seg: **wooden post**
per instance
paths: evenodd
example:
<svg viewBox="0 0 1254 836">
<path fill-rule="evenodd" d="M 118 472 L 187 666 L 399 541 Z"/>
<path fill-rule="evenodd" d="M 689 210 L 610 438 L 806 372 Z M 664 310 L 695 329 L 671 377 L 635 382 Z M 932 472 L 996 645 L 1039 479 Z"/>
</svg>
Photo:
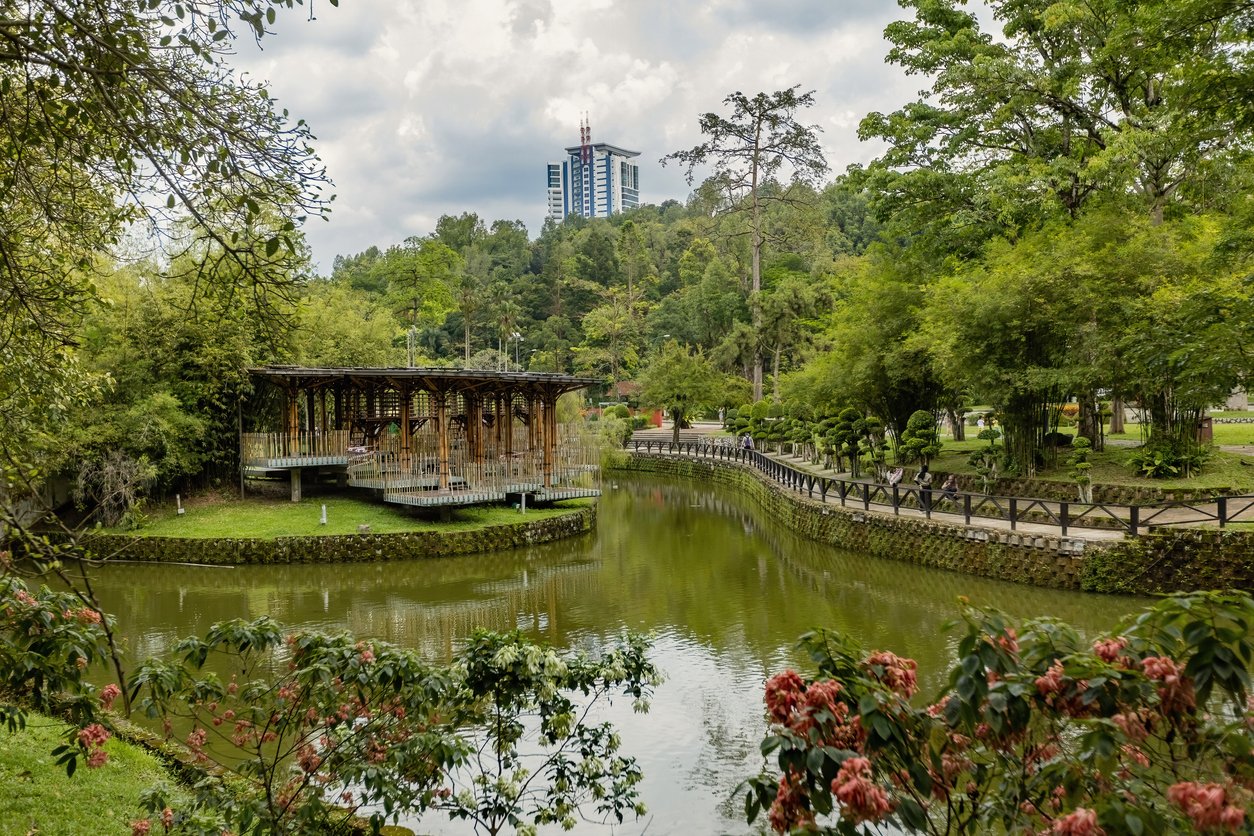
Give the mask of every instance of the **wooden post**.
<svg viewBox="0 0 1254 836">
<path fill-rule="evenodd" d="M 321 435 L 322 441 L 320 446 L 325 447 L 328 439 L 328 432 L 330 428 L 328 422 L 327 391 L 325 387 L 321 387 L 318 392 L 319 408 L 319 422 L 318 429 Z"/>
<path fill-rule="evenodd" d="M 545 488 L 551 488 L 553 484 L 553 475 L 556 456 L 557 439 L 556 420 L 556 398 L 551 394 L 541 401 L 543 412 L 542 438 L 544 462 L 543 467 L 544 478 L 543 483 Z"/>
<path fill-rule="evenodd" d="M 508 458 L 512 458 L 513 452 L 514 425 L 513 404 L 513 397 L 511 392 L 504 400 L 504 408 L 500 422 L 504 436 L 504 455 Z"/>
<path fill-rule="evenodd" d="M 286 420 L 286 441 L 284 455 L 293 456 L 297 454 L 299 450 L 298 444 L 299 430 L 299 402 L 298 395 L 290 384 L 285 390 Z"/>
<path fill-rule="evenodd" d="M 439 490 L 448 490 L 450 475 L 449 448 L 449 439 L 446 398 L 444 392 L 431 392 L 434 409 L 434 420 L 436 424 L 439 474 L 438 479 Z"/>
<path fill-rule="evenodd" d="M 398 388 L 400 425 L 401 465 L 403 471 L 409 471 L 412 465 L 410 458 L 412 437 L 411 418 L 412 394 L 406 384 Z"/>
<path fill-rule="evenodd" d="M 482 428 L 482 399 L 477 395 L 468 394 L 464 396 L 466 419 L 467 446 L 474 465 L 482 466 L 484 458 L 484 448 Z"/>
<path fill-rule="evenodd" d="M 510 425 L 510 417 L 506 413 L 506 401 L 504 395 L 498 392 L 494 399 L 494 421 L 495 445 L 497 454 L 501 455 L 506 452 L 506 446 L 503 441 L 503 434 Z"/>
</svg>

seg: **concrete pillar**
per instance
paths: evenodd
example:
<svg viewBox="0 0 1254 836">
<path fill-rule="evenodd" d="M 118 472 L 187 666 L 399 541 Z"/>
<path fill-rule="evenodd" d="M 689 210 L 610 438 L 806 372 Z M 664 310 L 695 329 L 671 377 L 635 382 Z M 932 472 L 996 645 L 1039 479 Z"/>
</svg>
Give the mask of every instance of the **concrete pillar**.
<svg viewBox="0 0 1254 836">
<path fill-rule="evenodd" d="M 301 479 L 301 468 L 294 467 L 289 470 L 290 475 L 291 493 L 291 502 L 300 502 L 302 498 Z"/>
</svg>

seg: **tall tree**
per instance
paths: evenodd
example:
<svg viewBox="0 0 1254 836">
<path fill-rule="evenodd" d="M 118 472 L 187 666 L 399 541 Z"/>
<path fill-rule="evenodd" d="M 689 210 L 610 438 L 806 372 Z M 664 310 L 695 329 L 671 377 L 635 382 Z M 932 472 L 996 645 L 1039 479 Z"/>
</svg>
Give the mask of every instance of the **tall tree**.
<svg viewBox="0 0 1254 836">
<path fill-rule="evenodd" d="M 10 395 L 19 400 L 48 387 L 70 395 L 77 372 L 71 349 L 83 310 L 95 295 L 94 277 L 101 259 L 131 225 L 138 224 L 163 244 L 168 263 L 182 265 L 195 290 L 192 299 L 199 306 L 212 297 L 218 312 L 249 304 L 272 317 L 284 317 L 302 282 L 304 253 L 296 234 L 300 221 L 326 212 L 325 175 L 312 151 L 309 127 L 278 112 L 262 84 L 239 78 L 227 64 L 239 28 L 261 40 L 287 0 L 92 0 L 0 1 L 0 386 L 0 453 L 24 453 L 24 441 L 42 431 L 37 425 L 10 420 L 8 416 L 40 414 L 55 421 L 55 412 L 12 408 Z M 264 228 L 268 231 L 260 247 L 247 231 Z"/>
<path fill-rule="evenodd" d="M 886 211 L 904 210 L 926 227 L 962 212 L 963 229 L 993 232 L 1031 222 L 1044 209 L 1076 215 L 1095 194 L 1139 193 L 1147 213 L 1157 224 L 1188 182 L 1207 170 L 1209 161 L 1245 146 L 1239 126 L 1249 111 L 1247 58 L 1251 42 L 1250 4 L 1242 0 L 991 0 L 986 5 L 1002 30 L 998 38 L 982 31 L 979 18 L 958 0 L 903 0 L 902 5 L 914 9 L 914 19 L 895 22 L 886 29 L 890 62 L 934 80 L 923 98 L 889 115 L 872 113 L 861 123 L 860 135 L 888 141 L 890 149 L 874 167 Z"/>
<path fill-rule="evenodd" d="M 699 116 L 700 131 L 707 137 L 706 141 L 688 150 L 675 152 L 661 159 L 663 166 L 673 159 L 686 167 L 686 177 L 691 185 L 697 167 L 712 163 L 718 184 L 723 190 L 728 210 L 747 215 L 752 254 L 750 289 L 755 328 L 761 325 L 761 308 L 756 296 L 761 291 L 761 263 L 764 240 L 763 186 L 787 166 L 791 171 L 791 181 L 810 182 L 826 173 L 827 165 L 817 138 L 818 125 L 804 125 L 795 118 L 798 110 L 814 106 L 813 91 L 799 94 L 797 85 L 771 94 L 759 93 L 751 98 L 738 91 L 727 96 L 723 103 L 732 109 L 729 117 L 711 112 Z M 762 398 L 763 357 L 759 351 L 754 358 L 753 381 L 755 401 Z M 777 199 L 786 199 L 787 191 L 782 191 Z"/>
</svg>

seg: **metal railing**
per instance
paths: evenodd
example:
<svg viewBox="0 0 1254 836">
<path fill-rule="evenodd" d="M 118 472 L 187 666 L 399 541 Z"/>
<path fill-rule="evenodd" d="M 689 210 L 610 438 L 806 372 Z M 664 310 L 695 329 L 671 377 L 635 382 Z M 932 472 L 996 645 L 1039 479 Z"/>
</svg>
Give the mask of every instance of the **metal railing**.
<svg viewBox="0 0 1254 836">
<path fill-rule="evenodd" d="M 915 509 L 930 519 L 933 512 L 960 515 L 967 525 L 979 519 L 1006 521 L 1012 531 L 1022 522 L 1056 526 L 1065 537 L 1072 528 L 1121 531 L 1133 537 L 1152 527 L 1206 525 L 1222 527 L 1232 522 L 1254 522 L 1254 495 L 1220 496 L 1202 500 L 1156 502 L 1132 505 L 1102 502 L 1062 501 L 961 492 L 948 494 L 941 490 L 825 476 L 791 466 L 758 451 L 716 442 L 678 442 L 632 439 L 626 446 L 634 451 L 738 463 L 753 468 L 784 487 L 822 502 L 837 501 L 843 507 L 854 505 L 868 511 L 874 506 L 885 507 L 898 515 L 902 509 Z"/>
</svg>

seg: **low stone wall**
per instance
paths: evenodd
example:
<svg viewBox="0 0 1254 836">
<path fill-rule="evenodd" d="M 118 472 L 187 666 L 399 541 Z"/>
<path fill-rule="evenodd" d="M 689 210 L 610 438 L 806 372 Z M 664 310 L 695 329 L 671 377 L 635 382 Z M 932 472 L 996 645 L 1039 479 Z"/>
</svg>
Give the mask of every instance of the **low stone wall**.
<svg viewBox="0 0 1254 836">
<path fill-rule="evenodd" d="M 1081 537 L 1048 537 L 878 513 L 813 501 L 771 481 L 754 469 L 738 463 L 635 453 L 617 468 L 706 480 L 736 487 L 755 500 L 769 518 L 781 521 L 798 534 L 820 542 L 881 557 L 1043 587 L 1109 592 L 1147 593 L 1206 588 L 1254 588 L 1254 532 L 1181 531 L 1157 532 L 1124 541 L 1087 542 Z"/>
<path fill-rule="evenodd" d="M 200 539 L 163 537 L 139 537 L 112 534 L 91 536 L 84 543 L 96 556 L 108 554 L 131 560 L 218 565 L 356 562 L 424 558 L 487 552 L 519 547 L 571 537 L 595 529 L 596 506 L 588 506 L 560 516 L 515 524 L 493 526 L 471 531 L 432 531 L 351 535 L 326 535 L 283 537 L 271 539 L 226 538 Z"/>
</svg>

